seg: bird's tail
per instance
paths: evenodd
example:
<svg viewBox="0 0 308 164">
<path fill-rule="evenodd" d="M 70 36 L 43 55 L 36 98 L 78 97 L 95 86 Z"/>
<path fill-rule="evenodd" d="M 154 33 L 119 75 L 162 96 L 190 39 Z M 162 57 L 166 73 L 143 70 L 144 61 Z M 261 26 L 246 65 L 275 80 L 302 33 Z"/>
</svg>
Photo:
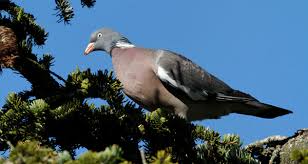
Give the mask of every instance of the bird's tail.
<svg viewBox="0 0 308 164">
<path fill-rule="evenodd" d="M 251 115 L 263 118 L 273 118 L 291 113 L 293 113 L 292 111 L 278 107 L 271 105 L 259 102 L 260 101 L 249 101 L 245 103 L 245 107 L 239 108 L 238 107 L 236 111 L 235 109 L 235 113 L 250 115 Z"/>
</svg>

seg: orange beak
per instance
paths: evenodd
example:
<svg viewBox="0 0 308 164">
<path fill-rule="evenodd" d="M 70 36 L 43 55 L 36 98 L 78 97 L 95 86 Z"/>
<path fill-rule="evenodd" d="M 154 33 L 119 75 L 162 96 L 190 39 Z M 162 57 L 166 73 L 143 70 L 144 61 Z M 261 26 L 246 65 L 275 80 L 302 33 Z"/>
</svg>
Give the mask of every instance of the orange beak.
<svg viewBox="0 0 308 164">
<path fill-rule="evenodd" d="M 92 41 L 91 44 L 90 42 L 85 50 L 84 55 L 88 55 L 90 53 L 94 50 L 94 44 Z"/>
</svg>

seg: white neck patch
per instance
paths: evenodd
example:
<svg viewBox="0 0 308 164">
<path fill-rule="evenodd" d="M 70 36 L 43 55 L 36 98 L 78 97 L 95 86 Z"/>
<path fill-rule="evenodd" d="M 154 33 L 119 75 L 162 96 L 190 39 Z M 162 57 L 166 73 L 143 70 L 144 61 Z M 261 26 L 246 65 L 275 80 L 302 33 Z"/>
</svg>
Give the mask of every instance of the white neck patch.
<svg viewBox="0 0 308 164">
<path fill-rule="evenodd" d="M 123 48 L 132 48 L 136 46 L 130 43 L 119 41 L 120 42 L 116 42 L 116 47 Z"/>
</svg>

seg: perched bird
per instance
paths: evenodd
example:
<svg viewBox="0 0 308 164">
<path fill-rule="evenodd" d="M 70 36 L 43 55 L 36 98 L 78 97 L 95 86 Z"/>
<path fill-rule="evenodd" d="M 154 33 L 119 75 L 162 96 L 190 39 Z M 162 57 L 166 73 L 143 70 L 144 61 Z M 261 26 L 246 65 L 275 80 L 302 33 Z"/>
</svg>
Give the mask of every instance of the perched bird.
<svg viewBox="0 0 308 164">
<path fill-rule="evenodd" d="M 265 118 L 273 118 L 290 113 L 291 111 L 263 103 L 248 94 L 233 89 L 225 83 L 203 69 L 199 66 L 183 56 L 169 50 L 140 48 L 132 44 L 129 40 L 119 33 L 107 28 L 102 28 L 91 34 L 90 41 L 84 53 L 86 55 L 94 51 L 106 51 L 111 57 L 116 76 L 119 79 L 123 86 L 124 93 L 141 106 L 151 111 L 160 108 L 170 111 L 190 121 L 215 118 L 232 113 L 236 113 L 255 116 Z"/>
</svg>

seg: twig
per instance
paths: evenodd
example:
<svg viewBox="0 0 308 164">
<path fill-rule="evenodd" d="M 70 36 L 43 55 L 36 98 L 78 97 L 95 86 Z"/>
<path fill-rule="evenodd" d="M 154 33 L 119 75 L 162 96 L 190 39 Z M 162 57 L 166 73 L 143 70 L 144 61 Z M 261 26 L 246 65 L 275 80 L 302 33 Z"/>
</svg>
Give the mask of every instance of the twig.
<svg viewBox="0 0 308 164">
<path fill-rule="evenodd" d="M 145 156 L 145 152 L 142 150 L 140 150 L 141 160 L 142 158 L 142 164 L 147 164 Z"/>
</svg>

